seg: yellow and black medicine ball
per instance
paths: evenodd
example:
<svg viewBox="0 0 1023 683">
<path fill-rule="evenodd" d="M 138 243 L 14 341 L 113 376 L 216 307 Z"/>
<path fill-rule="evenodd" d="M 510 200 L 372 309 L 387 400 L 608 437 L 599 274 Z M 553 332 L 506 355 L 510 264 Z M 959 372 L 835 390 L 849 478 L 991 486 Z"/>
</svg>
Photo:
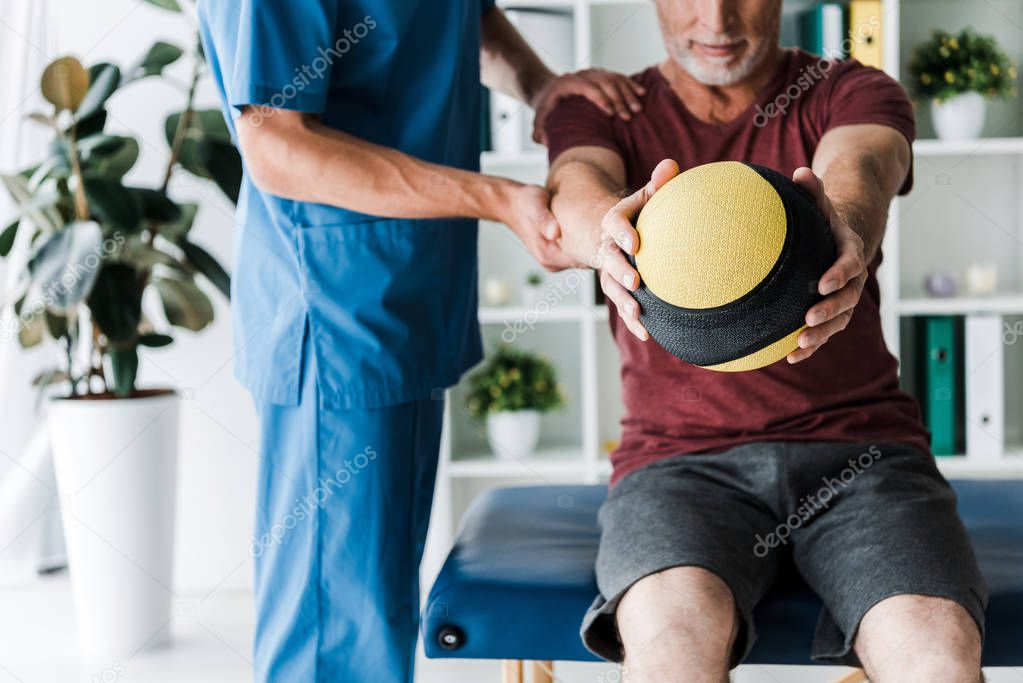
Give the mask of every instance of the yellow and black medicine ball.
<svg viewBox="0 0 1023 683">
<path fill-rule="evenodd" d="M 782 174 L 758 165 L 728 161 L 697 166 L 680 174 L 659 189 L 641 211 L 636 223 L 640 247 L 632 260 L 642 280 L 634 295 L 641 308 L 640 318 L 654 340 L 671 353 L 685 361 L 714 371 L 743 371 L 757 369 L 780 360 L 797 348 L 797 336 L 805 326 L 805 312 L 820 299 L 817 280 L 835 262 L 836 250 L 828 223 L 810 194 Z"/>
</svg>

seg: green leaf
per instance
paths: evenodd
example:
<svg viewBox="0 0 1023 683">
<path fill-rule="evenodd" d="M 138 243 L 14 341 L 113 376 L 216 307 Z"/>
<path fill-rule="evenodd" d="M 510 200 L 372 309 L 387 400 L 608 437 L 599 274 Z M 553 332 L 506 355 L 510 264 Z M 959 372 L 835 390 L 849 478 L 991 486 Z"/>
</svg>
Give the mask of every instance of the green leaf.
<svg viewBox="0 0 1023 683">
<path fill-rule="evenodd" d="M 192 281 L 166 278 L 159 278 L 154 280 L 154 284 L 161 298 L 167 319 L 172 325 L 185 328 L 194 331 L 199 331 L 208 325 L 214 319 L 214 312 L 212 304 L 207 296 Z"/>
<path fill-rule="evenodd" d="M 33 302 L 41 300 L 48 307 L 64 309 L 76 304 L 89 293 L 96 281 L 102 262 L 102 230 L 97 223 L 90 221 L 73 222 L 44 240 L 34 251 L 28 262 L 28 270 L 31 276 L 30 298 Z"/>
<path fill-rule="evenodd" d="M 84 138 L 102 132 L 105 126 L 107 118 L 107 111 L 101 108 L 97 110 L 89 116 L 80 118 L 76 124 L 76 133 L 79 139 Z"/>
<path fill-rule="evenodd" d="M 29 179 L 21 175 L 15 174 L 8 175 L 2 174 L 0 178 L 14 201 L 20 205 L 30 203 L 35 195 L 29 186 Z M 43 209 L 36 209 L 29 211 L 27 215 L 40 229 L 50 233 L 56 233 L 63 225 L 63 221 L 59 213 L 51 207 Z"/>
<path fill-rule="evenodd" d="M 39 387 L 46 387 L 61 382 L 70 381 L 70 376 L 68 372 L 59 368 L 54 367 L 46 370 L 40 373 L 33 378 L 31 385 Z"/>
<path fill-rule="evenodd" d="M 118 179 L 90 176 L 86 176 L 84 180 L 86 193 L 92 210 L 103 222 L 111 227 L 130 233 L 135 232 L 139 227 L 141 215 L 138 198 L 129 189 L 124 187 Z"/>
<path fill-rule="evenodd" d="M 173 338 L 168 335 L 160 334 L 147 334 L 139 336 L 138 340 L 139 345 L 151 348 L 157 348 L 167 346 L 173 342 Z"/>
<path fill-rule="evenodd" d="M 48 64 L 44 70 L 40 82 L 40 89 L 42 96 L 59 110 L 67 110 L 76 111 L 81 105 L 89 88 L 89 73 L 77 59 L 68 55 L 57 59 Z"/>
<path fill-rule="evenodd" d="M 230 276 L 217 260 L 203 248 L 196 244 L 186 240 L 179 244 L 188 259 L 226 298 L 230 299 Z"/>
<path fill-rule="evenodd" d="M 200 148 L 200 143 L 196 140 L 192 138 L 186 138 L 182 142 L 179 148 L 177 160 L 181 167 L 196 176 L 202 178 L 209 179 L 213 178 L 212 174 L 209 169 L 205 166 Z"/>
<path fill-rule="evenodd" d="M 65 316 L 47 309 L 44 313 L 44 317 L 47 328 L 52 338 L 58 339 L 68 332 L 69 324 L 68 318 Z"/>
<path fill-rule="evenodd" d="M 204 140 L 199 144 L 200 158 L 215 182 L 233 203 L 237 204 L 242 177 L 242 166 L 240 154 L 234 146 L 229 143 L 216 142 L 211 140 Z"/>
<path fill-rule="evenodd" d="M 180 220 L 182 216 L 182 208 L 172 200 L 163 192 L 147 188 L 131 188 L 138 198 L 143 218 L 163 223 L 168 223 Z"/>
<path fill-rule="evenodd" d="M 152 5 L 168 10 L 176 12 L 180 12 L 181 8 L 177 0 L 144 0 Z"/>
<path fill-rule="evenodd" d="M 204 110 L 193 110 L 188 128 L 192 138 L 201 137 L 231 144 L 231 136 L 230 131 L 224 119 L 223 113 L 217 109 L 208 109 Z M 172 144 L 179 122 L 183 112 L 178 112 L 168 116 L 165 120 L 165 134 L 168 144 Z"/>
<path fill-rule="evenodd" d="M 132 137 L 99 134 L 82 139 L 79 143 L 79 151 L 82 161 L 83 173 L 92 176 L 107 176 L 113 178 L 121 178 L 132 168 L 139 158 L 139 143 Z"/>
<path fill-rule="evenodd" d="M 180 212 L 180 216 L 177 220 L 163 224 L 160 228 L 160 235 L 173 243 L 179 244 L 188 234 L 193 224 L 199 207 L 194 203 L 184 203 L 178 205 Z"/>
<path fill-rule="evenodd" d="M 113 344 L 131 341 L 135 336 L 142 316 L 141 307 L 142 296 L 140 291 L 138 274 L 134 267 L 121 263 L 108 263 L 103 267 L 87 300 L 94 321 L 100 329 Z"/>
<path fill-rule="evenodd" d="M 0 257 L 6 257 L 12 250 L 20 223 L 20 218 L 15 220 L 0 233 Z"/>
<path fill-rule="evenodd" d="M 70 174 L 70 163 L 67 157 L 63 155 L 52 155 L 37 166 L 28 180 L 28 187 L 30 191 L 34 192 L 38 191 L 39 187 L 48 179 L 52 177 L 59 178 L 67 178 Z"/>
<path fill-rule="evenodd" d="M 30 315 L 25 317 L 19 317 L 18 322 L 19 329 L 18 334 L 19 343 L 24 348 L 31 348 L 38 345 L 43 341 L 45 329 L 45 325 L 41 315 Z"/>
<path fill-rule="evenodd" d="M 139 363 L 137 347 L 132 346 L 124 349 L 111 349 L 108 353 L 110 357 L 112 374 L 115 394 L 121 397 L 129 396 L 134 392 Z"/>
<path fill-rule="evenodd" d="M 133 71 L 133 78 L 139 78 L 161 74 L 164 68 L 178 60 L 185 53 L 180 47 L 163 41 L 159 41 L 152 45 L 137 67 Z"/>
<path fill-rule="evenodd" d="M 181 264 L 171 255 L 147 243 L 143 242 L 137 237 L 131 237 L 117 255 L 117 260 L 132 266 L 139 271 L 145 271 L 152 270 L 155 265 L 164 265 L 179 271 L 183 270 Z"/>
<path fill-rule="evenodd" d="M 75 113 L 75 120 L 85 119 L 98 112 L 120 84 L 120 69 L 115 65 L 108 63 L 99 63 L 89 67 L 89 88 L 77 109 Z"/>
</svg>

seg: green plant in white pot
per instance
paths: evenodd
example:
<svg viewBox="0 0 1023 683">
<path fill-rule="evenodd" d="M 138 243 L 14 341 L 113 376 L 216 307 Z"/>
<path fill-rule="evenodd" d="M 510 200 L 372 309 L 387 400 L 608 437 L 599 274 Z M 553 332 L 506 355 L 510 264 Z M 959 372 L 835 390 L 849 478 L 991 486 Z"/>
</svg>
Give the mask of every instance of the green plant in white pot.
<svg viewBox="0 0 1023 683">
<path fill-rule="evenodd" d="M 466 396 L 466 408 L 474 418 L 486 421 L 487 437 L 492 451 L 498 458 L 522 460 L 534 453 L 539 439 L 541 415 L 562 406 L 564 400 L 554 367 L 543 357 L 503 344 L 486 361 L 483 366 L 469 378 L 469 390 Z"/>
<path fill-rule="evenodd" d="M 938 137 L 942 139 L 973 139 L 979 137 L 983 128 L 987 99 L 1012 97 L 1016 91 L 1016 69 L 1005 52 L 993 37 L 976 33 L 972 28 L 967 28 L 955 34 L 939 30 L 933 32 L 930 39 L 915 49 L 908 68 L 911 78 L 909 85 L 916 98 L 930 102 L 932 120 Z"/>
<path fill-rule="evenodd" d="M 54 140 L 38 164 L 1 178 L 18 211 L 0 231 L 0 256 L 20 256 L 26 265 L 8 304 L 14 304 L 15 326 L 0 332 L 29 348 L 52 338 L 59 363 L 36 379 L 40 389 L 66 387 L 49 405 L 49 425 L 76 606 L 82 645 L 89 652 L 128 653 L 166 641 L 170 617 L 178 422 L 177 395 L 173 387 L 138 389 L 139 348 L 170 345 L 170 327 L 199 331 L 211 323 L 215 312 L 206 290 L 217 289 L 228 297 L 230 278 L 215 258 L 191 239 L 190 230 L 199 206 L 173 200 L 168 194 L 171 178 L 181 169 L 214 181 L 233 202 L 237 198 L 242 166 L 219 111 L 199 111 L 192 106 L 197 84 L 203 73 L 204 62 L 197 38 L 192 49 L 192 81 L 181 85 L 185 108 L 166 118 L 169 153 L 165 171 L 152 187 L 135 185 L 124 180 L 138 159 L 140 146 L 135 137 L 106 133 L 108 100 L 120 89 L 145 78 L 160 76 L 165 67 L 185 56 L 184 49 L 159 41 L 129 70 L 105 62 L 86 68 L 72 56 L 52 62 L 41 75 L 41 91 L 52 110 L 31 115 L 32 120 L 52 130 Z M 143 296 L 158 302 L 163 314 L 146 315 Z M 162 0 L 153 4 L 173 9 L 179 6 Z"/>
</svg>

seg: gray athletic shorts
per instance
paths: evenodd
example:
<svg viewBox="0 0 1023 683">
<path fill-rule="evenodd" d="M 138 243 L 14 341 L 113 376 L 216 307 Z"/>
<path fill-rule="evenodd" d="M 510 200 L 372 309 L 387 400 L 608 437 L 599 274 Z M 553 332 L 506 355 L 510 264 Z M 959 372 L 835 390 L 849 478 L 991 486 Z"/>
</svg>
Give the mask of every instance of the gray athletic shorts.
<svg viewBox="0 0 1023 683">
<path fill-rule="evenodd" d="M 858 665 L 852 645 L 861 618 L 875 603 L 898 594 L 916 594 L 948 598 L 962 605 L 974 618 L 982 633 L 988 592 L 957 510 L 954 492 L 937 469 L 933 457 L 905 444 L 769 442 L 743 445 L 719 454 L 687 454 L 656 461 L 625 476 L 613 487 L 599 514 L 601 537 L 595 572 L 600 593 L 585 616 L 581 631 L 586 646 L 597 655 L 618 662 L 624 657 L 615 622 L 615 609 L 626 590 L 643 577 L 675 566 L 698 566 L 715 573 L 730 587 L 742 620 L 732 659 L 733 667 L 746 657 L 755 639 L 752 612 L 780 571 L 796 569 L 824 602 L 810 655 L 819 662 Z"/>
</svg>

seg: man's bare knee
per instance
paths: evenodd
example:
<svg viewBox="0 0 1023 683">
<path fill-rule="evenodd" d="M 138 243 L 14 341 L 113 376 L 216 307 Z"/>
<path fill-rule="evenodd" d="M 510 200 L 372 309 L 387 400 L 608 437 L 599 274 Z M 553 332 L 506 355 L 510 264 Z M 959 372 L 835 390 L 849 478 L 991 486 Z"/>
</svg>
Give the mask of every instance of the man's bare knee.
<svg viewBox="0 0 1023 683">
<path fill-rule="evenodd" d="M 981 681 L 981 636 L 975 621 L 961 605 L 949 599 L 917 595 L 900 595 L 883 600 L 868 611 L 862 620 L 855 641 L 855 649 L 873 683 L 926 681 L 930 683 Z"/>
<path fill-rule="evenodd" d="M 648 576 L 636 582 L 622 597 L 616 613 L 619 633 L 624 647 L 627 676 L 636 681 L 676 681 L 684 671 L 688 681 L 726 681 L 732 651 L 739 628 L 739 620 L 731 590 L 723 580 L 708 570 L 696 567 L 675 567 Z"/>
</svg>

